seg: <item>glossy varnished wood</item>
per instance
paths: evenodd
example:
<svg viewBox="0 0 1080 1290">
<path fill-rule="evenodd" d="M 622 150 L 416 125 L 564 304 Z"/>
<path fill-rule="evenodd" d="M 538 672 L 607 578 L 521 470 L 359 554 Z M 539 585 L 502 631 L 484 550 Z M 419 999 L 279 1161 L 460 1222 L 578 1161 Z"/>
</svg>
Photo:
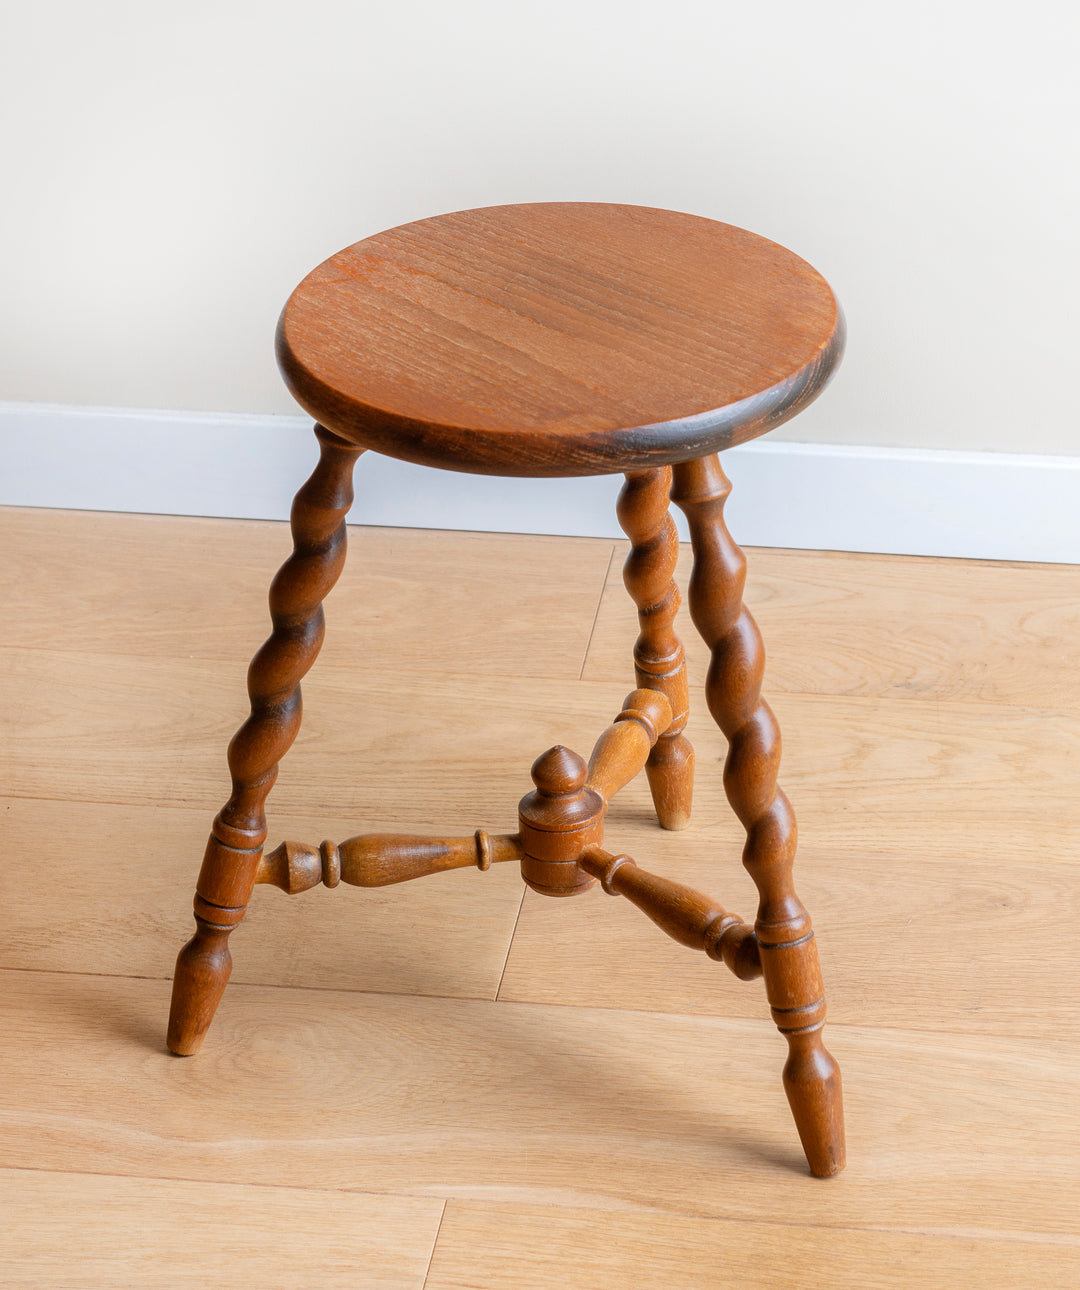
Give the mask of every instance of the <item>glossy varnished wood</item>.
<svg viewBox="0 0 1080 1290">
<path fill-rule="evenodd" d="M 644 870 L 628 856 L 611 854 L 597 847 L 589 847 L 578 861 L 586 872 L 598 879 L 608 895 L 623 895 L 679 944 L 704 951 L 711 960 L 724 962 L 739 979 L 751 980 L 761 975 L 760 956 L 753 928 L 699 892 Z"/>
<path fill-rule="evenodd" d="M 755 926 L 762 970 L 774 1020 L 789 1043 L 789 1057 L 783 1072 L 784 1085 L 811 1169 L 817 1176 L 830 1176 L 845 1167 L 845 1141 L 840 1070 L 821 1039 L 826 1012 L 825 995 L 811 920 L 794 889 L 792 871 L 797 842 L 795 815 L 777 780 L 781 750 L 780 727 L 761 693 L 765 653 L 758 628 L 742 601 L 747 560 L 726 529 L 723 511 L 731 487 L 715 455 L 677 466 L 672 497 L 687 515 L 694 557 L 689 596 L 692 619 L 712 653 L 706 688 L 708 708 L 730 743 L 723 774 L 727 797 L 747 832 L 742 861 L 759 889 L 759 908 Z"/>
<path fill-rule="evenodd" d="M 232 971 L 229 937 L 246 913 L 266 837 L 265 802 L 277 776 L 279 762 L 291 746 L 300 727 L 302 708 L 300 683 L 320 650 L 324 631 L 323 600 L 336 582 L 347 551 L 345 518 L 352 501 L 351 475 L 360 450 L 317 426 L 321 453 L 314 473 L 297 494 L 292 511 L 293 552 L 272 583 L 269 595 L 273 632 L 252 660 L 247 679 L 252 711 L 229 745 L 228 756 L 233 793 L 214 821 L 197 884 L 195 900 L 196 933 L 178 954 L 167 1040 L 170 1051 L 189 1056 L 199 1049 Z"/>
<path fill-rule="evenodd" d="M 665 694 L 672 707 L 673 719 L 650 754 L 646 769 L 660 826 L 674 831 L 684 828 L 690 823 L 694 772 L 694 750 L 684 733 L 689 715 L 688 683 L 683 645 L 673 626 L 682 600 L 674 575 L 678 554 L 678 535 L 668 506 L 671 483 L 670 467 L 629 474 L 619 497 L 617 511 L 620 525 L 633 542 L 622 571 L 625 584 L 638 609 L 639 635 L 634 647 L 634 663 L 638 686 L 656 689 Z"/>
<path fill-rule="evenodd" d="M 614 724 L 598 739 L 590 763 L 560 744 L 540 756 L 531 768 L 535 789 L 519 803 L 519 834 L 491 840 L 482 828 L 472 840 L 368 834 L 315 848 L 287 842 L 262 859 L 266 835 L 265 800 L 301 722 L 300 682 L 320 649 L 323 631 L 322 603 L 343 566 L 352 468 L 359 451 L 319 426 L 321 460 L 293 507 L 294 551 L 270 590 L 274 632 L 253 660 L 249 675 L 252 714 L 229 746 L 234 794 L 214 822 L 195 897 L 196 934 L 178 956 L 167 1041 L 172 1052 L 189 1056 L 201 1046 L 231 973 L 228 935 L 242 919 L 255 883 L 274 884 L 291 895 L 323 885 L 383 886 L 472 864 L 487 870 L 494 859 L 519 859 L 525 884 L 545 896 L 577 896 L 601 879 L 609 894 L 624 894 L 676 940 L 702 948 L 747 981 L 764 972 L 773 1015 L 791 1047 L 783 1079 L 812 1172 L 829 1177 L 845 1165 L 839 1070 L 820 1040 L 825 1001 L 810 922 L 790 883 L 795 821 L 775 782 L 780 734 L 771 713 L 759 698 L 763 654 L 755 623 L 740 605 L 746 562 L 723 526 L 723 503 L 730 488 L 714 456 L 679 466 L 676 499 L 689 516 L 695 559 L 691 593 L 694 622 L 714 652 L 707 693 L 710 710 L 732 743 L 725 788 L 748 833 L 746 862 L 762 899 L 754 930 L 694 890 L 658 877 L 602 850 L 605 816 L 612 796 L 646 766 L 661 738 L 686 724 L 687 688 L 682 648 L 671 627 L 680 597 L 671 576 L 677 548 L 666 504 L 673 476 L 667 469 L 629 477 L 620 500 L 621 519 L 634 540 L 626 580 L 640 608 L 639 676 L 650 681 L 650 664 L 658 674 L 661 689 L 639 688 L 628 696 Z M 661 822 L 686 824 L 692 753 L 676 751 L 650 779 Z"/>
<path fill-rule="evenodd" d="M 349 248 L 317 268 L 293 294 L 280 319 L 277 357 L 297 400 L 316 416 L 323 460 L 293 506 L 294 551 L 270 591 L 274 631 L 248 670 L 251 716 L 229 745 L 233 794 L 215 821 L 194 900 L 197 932 L 178 958 L 167 1044 L 183 1056 L 197 1051 L 231 972 L 228 936 L 243 917 L 256 879 L 296 893 L 320 884 L 386 885 L 493 858 L 485 829 L 469 841 L 361 834 L 341 846 L 286 843 L 260 864 L 266 834 L 265 799 L 300 725 L 300 683 L 322 642 L 322 601 L 341 571 L 353 460 L 366 447 L 429 465 L 482 473 L 538 476 L 625 472 L 618 516 L 633 545 L 625 573 L 642 628 L 634 654 L 638 685 L 589 763 L 560 743 L 535 760 L 532 791 L 518 805 L 519 838 L 504 838 L 508 859 L 519 845 L 522 878 L 536 893 L 577 896 L 601 878 L 610 894 L 624 893 L 675 938 L 703 947 L 747 980 L 762 969 L 774 1017 L 790 1043 L 784 1081 L 811 1169 L 829 1176 L 844 1166 L 839 1072 L 820 1040 L 825 1004 L 808 916 L 790 886 L 795 822 L 775 784 L 780 732 L 760 701 L 760 639 L 740 604 L 740 554 L 725 531 L 708 452 L 762 433 L 792 416 L 818 393 L 840 357 L 843 328 L 836 302 L 822 277 L 786 249 L 728 225 L 650 208 L 574 203 L 549 203 L 461 212 L 394 229 Z M 695 556 L 693 618 L 713 652 L 708 705 L 732 744 L 725 786 L 748 831 L 746 862 L 762 896 L 754 931 L 701 895 L 610 855 L 599 869 L 582 864 L 586 851 L 599 856 L 610 798 L 647 764 L 658 820 L 671 830 L 689 823 L 694 755 L 682 732 L 689 712 L 684 649 L 675 634 L 677 540 L 667 509 L 675 462 L 678 500 L 689 513 Z"/>
<path fill-rule="evenodd" d="M 523 879 L 530 888 L 548 896 L 574 896 L 590 888 L 597 880 L 579 865 L 584 849 L 603 842 L 605 816 L 611 798 L 643 769 L 652 748 L 672 720 L 671 705 L 661 692 L 639 689 L 629 694 L 613 725 L 598 738 L 588 765 L 578 754 L 559 744 L 536 759 L 530 771 L 535 788 L 519 803 L 519 823 L 523 853 L 521 870 Z"/>
<path fill-rule="evenodd" d="M 474 866 L 484 872 L 494 863 L 522 860 L 522 849 L 519 835 L 490 835 L 479 828 L 471 838 L 432 837 L 394 834 L 369 834 L 350 838 L 339 845 L 325 841 L 317 848 L 293 842 L 283 843 L 261 859 L 255 877 L 256 884 L 271 884 L 291 895 L 301 893 L 321 884 L 332 889 L 340 883 L 364 887 L 388 886 L 455 869 Z"/>
<path fill-rule="evenodd" d="M 413 462 L 478 473 L 542 476 L 619 472 L 683 460 L 763 434 L 797 413 L 818 394 L 840 358 L 844 327 L 835 299 L 822 277 L 792 252 L 742 229 L 686 214 L 643 207 L 593 203 L 538 203 L 456 212 L 385 231 L 347 248 L 317 267 L 294 292 L 278 325 L 278 359 L 293 395 L 317 420 L 358 443 Z"/>
<path fill-rule="evenodd" d="M 668 732 L 673 721 L 673 706 L 662 690 L 643 687 L 630 693 L 624 701 L 622 710 L 613 723 L 597 740 L 589 760 L 586 785 L 600 794 L 606 804 L 646 766 L 659 742 Z"/>
</svg>

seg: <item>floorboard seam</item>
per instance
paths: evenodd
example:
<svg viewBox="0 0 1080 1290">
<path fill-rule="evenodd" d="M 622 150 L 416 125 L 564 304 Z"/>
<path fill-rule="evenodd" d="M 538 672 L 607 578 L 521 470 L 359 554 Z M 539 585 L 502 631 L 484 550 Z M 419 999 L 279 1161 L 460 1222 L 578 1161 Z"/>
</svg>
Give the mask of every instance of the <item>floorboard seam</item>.
<svg viewBox="0 0 1080 1290">
<path fill-rule="evenodd" d="M 484 1197 L 438 1196 L 410 1191 L 281 1184 L 165 1174 L 127 1173 L 67 1168 L 43 1168 L 0 1164 L 0 1169 L 13 1173 L 42 1174 L 92 1178 L 114 1178 L 133 1182 L 174 1183 L 231 1187 L 255 1188 L 271 1191 L 297 1191 L 364 1197 L 438 1201 L 442 1205 L 437 1229 L 421 1289 L 426 1286 L 447 1208 L 452 1201 L 464 1205 L 503 1208 L 521 1208 L 617 1215 L 644 1214 L 651 1217 L 672 1216 L 709 1224 L 748 1225 L 787 1229 L 813 1229 L 825 1232 L 871 1232 L 931 1237 L 935 1239 L 1049 1245 L 1072 1247 L 1080 1245 L 1080 1235 L 1065 1231 L 1042 1231 L 1018 1228 L 1002 1230 L 930 1227 L 924 1224 L 836 1223 L 809 1220 L 789 1221 L 769 1216 L 710 1213 L 689 1209 L 620 1205 L 610 1208 L 599 1208 L 594 1205 L 560 1204 L 539 1200 L 525 1201 L 518 1199 L 503 1201 Z"/>
<path fill-rule="evenodd" d="M 56 1174 L 66 1176 L 94 1178 L 111 1178 L 138 1181 L 250 1188 L 272 1191 L 298 1191 L 339 1195 L 385 1198 L 389 1197 L 405 1200 L 431 1200 L 441 1203 L 443 1210 L 449 1201 L 448 1197 L 431 1196 L 413 1191 L 385 1190 L 374 1190 L 363 1188 L 281 1183 L 255 1182 L 244 1179 L 226 1179 L 213 1177 L 150 1173 L 125 1173 L 114 1170 L 101 1170 L 70 1168 L 45 1168 L 34 1166 L 6 1164 L 0 1159 L 0 1170 L 30 1174 Z"/>
<path fill-rule="evenodd" d="M 763 996 L 761 1016 L 669 1011 L 653 1008 L 628 1008 L 599 1003 L 569 1003 L 547 1000 L 506 999 L 479 994 L 467 995 L 423 994 L 348 988 L 340 986 L 295 985 L 240 981 L 233 979 L 230 985 L 233 990 L 256 989 L 302 991 L 348 995 L 363 995 L 378 999 L 439 1000 L 452 1003 L 509 1004 L 532 1008 L 559 1008 L 586 1012 L 595 1011 L 676 1020 L 760 1025 L 770 1034 L 773 1025 L 768 1016 L 767 1003 Z M 829 1032 L 864 1031 L 879 1034 L 919 1035 L 975 1041 L 991 1041 L 1001 1038 L 999 1032 L 925 1028 L 906 1026 L 888 1026 L 867 1022 L 847 1021 L 829 1018 Z M 0 965 L 0 973 L 21 973 L 29 975 L 78 976 L 94 979 L 169 982 L 172 975 L 153 976 Z M 1044 1044 L 1071 1051 L 1078 1045 L 1062 1039 L 1056 1034 L 1019 1033 L 1010 1027 L 1008 1037 L 1010 1042 Z"/>
<path fill-rule="evenodd" d="M 498 1002 L 509 960 L 512 951 L 528 888 L 523 885 L 519 906 L 508 944 L 507 950 L 493 1002 Z"/>
<path fill-rule="evenodd" d="M 444 1198 L 434 1239 L 432 1243 L 431 1251 L 424 1274 L 421 1290 L 428 1285 L 432 1263 L 445 1217 L 448 1200 Z"/>
<path fill-rule="evenodd" d="M 616 546 L 613 542 L 607 565 L 605 569 L 594 615 L 583 657 L 581 668 L 579 672 L 578 680 L 584 680 L 584 674 L 603 601 L 616 551 Z"/>
</svg>

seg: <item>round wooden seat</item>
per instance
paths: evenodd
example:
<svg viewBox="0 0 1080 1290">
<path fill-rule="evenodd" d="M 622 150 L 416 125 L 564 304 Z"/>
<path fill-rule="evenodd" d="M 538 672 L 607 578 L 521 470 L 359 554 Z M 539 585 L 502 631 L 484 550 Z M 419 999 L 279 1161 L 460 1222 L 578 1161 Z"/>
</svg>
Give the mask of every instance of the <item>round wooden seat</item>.
<svg viewBox="0 0 1080 1290">
<path fill-rule="evenodd" d="M 799 257 L 767 239 L 712 220 L 653 208 L 593 203 L 541 203 L 464 211 L 406 224 L 349 246 L 317 267 L 292 294 L 279 322 L 277 348 L 280 367 L 295 398 L 316 420 L 343 438 L 393 457 L 447 469 L 501 475 L 568 476 L 642 469 L 697 458 L 764 433 L 796 414 L 822 390 L 843 351 L 843 317 L 825 280 Z"/>
</svg>

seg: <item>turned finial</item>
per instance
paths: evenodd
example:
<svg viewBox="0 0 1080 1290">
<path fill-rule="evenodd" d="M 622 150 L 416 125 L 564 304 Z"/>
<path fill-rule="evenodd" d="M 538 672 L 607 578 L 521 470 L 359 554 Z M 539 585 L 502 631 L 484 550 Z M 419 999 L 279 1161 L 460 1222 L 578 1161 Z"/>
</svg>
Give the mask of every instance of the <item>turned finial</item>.
<svg viewBox="0 0 1080 1290">
<path fill-rule="evenodd" d="M 533 763 L 530 773 L 536 789 L 522 800 L 520 807 L 522 818 L 541 830 L 559 832 L 578 829 L 603 813 L 603 802 L 596 792 L 586 786 L 588 769 L 583 757 L 560 744 L 548 750 Z"/>
<path fill-rule="evenodd" d="M 561 798 L 576 795 L 584 787 L 587 775 L 587 764 L 579 755 L 562 745 L 558 745 L 544 752 L 531 766 L 531 777 L 538 793 L 545 798 Z"/>
<path fill-rule="evenodd" d="M 543 753 L 533 764 L 531 773 L 535 789 L 523 798 L 519 807 L 519 820 L 525 854 L 522 861 L 522 874 L 527 884 L 544 894 L 571 895 L 593 886 L 596 880 L 577 869 L 576 860 L 584 846 L 601 843 L 605 805 L 603 798 L 586 784 L 588 771 L 584 759 L 565 746 L 556 746 Z"/>
</svg>

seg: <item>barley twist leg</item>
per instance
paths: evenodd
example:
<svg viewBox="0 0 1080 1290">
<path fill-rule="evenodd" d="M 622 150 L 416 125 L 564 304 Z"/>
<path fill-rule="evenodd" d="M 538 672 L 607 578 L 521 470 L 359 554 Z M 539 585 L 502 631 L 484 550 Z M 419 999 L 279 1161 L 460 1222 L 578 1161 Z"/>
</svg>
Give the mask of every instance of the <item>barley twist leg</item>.
<svg viewBox="0 0 1080 1290">
<path fill-rule="evenodd" d="M 659 822 L 665 829 L 680 830 L 689 824 L 693 792 L 694 752 L 684 732 L 689 712 L 688 688 L 683 646 L 673 627 L 680 604 L 680 592 L 673 578 L 678 552 L 678 535 L 668 507 L 672 474 L 670 466 L 627 474 L 618 502 L 617 513 L 621 527 L 633 543 L 624 567 L 624 582 L 638 609 L 640 632 L 634 650 L 637 687 L 658 690 L 666 696 L 674 714 L 672 724 L 654 746 L 645 768 Z"/>
<path fill-rule="evenodd" d="M 251 714 L 231 741 L 228 752 L 233 793 L 212 826 L 195 895 L 196 934 L 180 952 L 175 971 L 167 1043 L 172 1052 L 186 1056 L 198 1051 L 232 971 L 228 935 L 244 916 L 266 837 L 265 801 L 276 778 L 278 765 L 298 733 L 302 712 L 300 682 L 319 652 L 324 632 L 322 601 L 338 579 L 346 554 L 345 516 L 352 501 L 351 471 L 361 449 L 316 426 L 321 452 L 319 464 L 295 497 L 290 520 L 295 548 L 272 582 L 269 599 L 273 631 L 253 659 L 248 672 Z"/>
<path fill-rule="evenodd" d="M 760 696 L 765 653 L 756 623 L 741 603 L 747 562 L 726 528 L 722 511 L 731 487 L 715 455 L 676 466 L 673 498 L 688 516 L 694 554 L 694 568 L 688 592 L 692 619 L 713 654 L 706 685 L 707 706 L 730 743 L 723 776 L 727 797 L 748 833 L 743 859 L 761 897 L 755 928 L 767 994 L 777 1026 L 788 1041 L 789 1055 L 783 1074 L 784 1085 L 811 1170 L 820 1177 L 842 1170 L 845 1156 L 840 1071 L 821 1040 L 826 1007 L 812 924 L 793 887 L 792 869 L 796 848 L 796 822 L 790 803 L 776 784 L 782 744 L 776 718 Z"/>
</svg>

